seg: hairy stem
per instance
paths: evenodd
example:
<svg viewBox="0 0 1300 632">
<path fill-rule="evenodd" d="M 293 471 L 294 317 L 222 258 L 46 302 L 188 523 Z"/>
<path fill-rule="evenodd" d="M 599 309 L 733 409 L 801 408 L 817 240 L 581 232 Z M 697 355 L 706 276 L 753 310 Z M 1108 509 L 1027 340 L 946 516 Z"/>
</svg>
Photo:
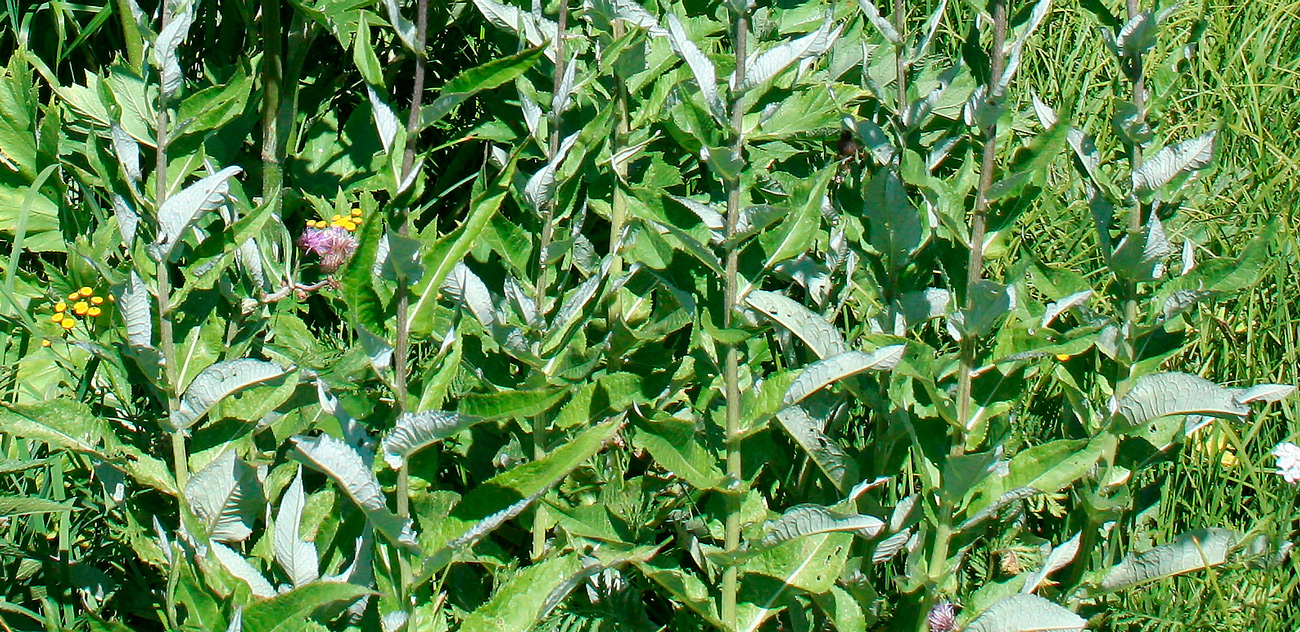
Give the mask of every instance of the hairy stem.
<svg viewBox="0 0 1300 632">
<path fill-rule="evenodd" d="M 627 211 L 627 201 L 624 186 L 627 175 L 626 163 L 616 161 L 613 165 L 614 177 L 609 239 L 611 254 L 611 262 L 609 275 L 611 279 L 621 275 L 623 261 L 618 247 L 621 234 L 626 223 Z M 611 154 L 615 155 L 626 146 L 628 135 L 628 100 L 626 84 L 622 76 L 616 73 L 613 78 L 615 86 L 615 110 L 616 124 Z M 613 327 L 616 320 L 620 320 L 624 317 L 621 296 L 617 293 L 612 297 L 608 327 Z M 624 24 L 620 21 L 615 21 L 613 25 L 613 34 L 615 41 L 625 34 Z M 611 368 L 617 368 L 621 363 L 621 359 L 616 356 L 610 358 Z"/>
<path fill-rule="evenodd" d="M 996 162 L 996 148 L 997 125 L 996 118 L 983 129 L 984 144 L 975 206 L 972 219 L 967 281 L 964 308 L 969 312 L 973 307 L 972 289 L 983 277 L 983 249 L 986 230 L 987 194 L 992 184 Z M 917 627 L 919 632 L 928 630 L 927 616 L 940 594 L 939 588 L 955 570 L 947 568 L 953 532 L 954 507 L 948 502 L 940 501 L 936 511 L 939 521 L 934 533 L 928 569 L 927 588 L 921 601 L 922 606 L 918 614 Z M 965 432 L 969 429 L 973 405 L 972 390 L 972 373 L 975 367 L 977 348 L 977 339 L 968 333 L 961 340 L 957 398 L 958 420 L 962 427 L 954 431 L 949 458 L 961 456 L 965 451 Z M 999 79 L 1005 65 L 1004 49 L 1007 29 L 1007 15 L 1006 0 L 994 0 L 992 7 L 994 23 L 994 35 L 991 54 L 990 88 Z M 999 107 L 993 98 L 1001 99 L 1004 95 L 990 96 L 989 107 Z"/>
<path fill-rule="evenodd" d="M 897 107 L 899 117 L 901 122 L 908 104 L 907 93 L 907 72 L 905 54 L 906 30 L 906 0 L 894 0 L 892 17 L 895 29 L 902 40 L 895 48 Z"/>
<path fill-rule="evenodd" d="M 271 213 L 278 216 L 283 182 L 283 165 L 280 153 L 280 121 L 281 95 L 283 75 L 283 38 L 281 20 L 281 0 L 262 0 L 262 37 L 263 51 L 262 70 L 263 92 L 262 122 L 263 132 L 261 153 L 262 167 L 262 189 L 263 203 L 272 204 Z"/>
<path fill-rule="evenodd" d="M 169 261 L 165 258 L 158 263 L 157 278 L 157 292 L 159 316 L 159 332 L 164 362 L 165 388 L 169 420 L 179 408 L 177 361 L 174 342 L 170 300 L 171 287 Z M 168 118 L 169 98 L 160 88 L 155 123 L 156 151 L 155 174 L 155 209 L 160 209 L 167 198 L 168 184 Z M 188 464 L 184 434 L 175 430 L 171 436 L 174 474 L 178 488 L 183 490 L 188 480 Z M 169 12 L 163 9 L 160 30 L 166 28 L 170 20 Z M 183 493 L 178 500 L 183 506 Z"/>
<path fill-rule="evenodd" d="M 726 413 L 726 464 L 728 477 L 736 481 L 743 480 L 742 456 L 740 443 L 741 397 L 739 382 L 740 349 L 735 343 L 726 346 L 725 363 Z M 740 251 L 733 239 L 737 231 L 743 199 L 741 176 L 727 182 L 727 234 L 728 238 L 723 322 L 726 328 L 732 327 L 734 313 L 737 308 L 739 283 L 738 262 Z M 739 569 L 736 564 L 729 564 L 724 571 L 722 593 L 722 619 L 728 630 L 734 631 L 738 629 L 737 609 Z M 741 536 L 740 496 L 730 494 L 725 525 L 724 549 L 728 554 L 738 552 Z M 747 14 L 737 15 L 735 30 L 736 85 L 743 84 L 746 71 L 745 64 L 749 23 Z M 733 95 L 731 117 L 733 139 L 732 150 L 734 158 L 743 159 L 744 143 L 743 121 L 744 109 L 741 95 Z"/>
<path fill-rule="evenodd" d="M 116 8 L 122 23 L 122 32 L 125 44 L 128 61 L 132 69 L 139 72 L 143 64 L 143 40 L 139 27 L 131 10 L 131 4 L 129 0 L 117 0 Z"/>
<path fill-rule="evenodd" d="M 1120 373 L 1116 393 L 1116 397 L 1123 397 L 1128 391 L 1132 365 L 1136 360 L 1134 333 L 1138 312 L 1138 292 L 1137 281 L 1123 284 L 1127 295 L 1124 305 L 1124 330 L 1123 343 L 1127 362 L 1120 362 Z M 1140 55 L 1132 58 L 1128 73 L 1133 84 L 1132 99 L 1138 113 L 1137 125 L 1141 125 L 1145 118 L 1145 107 L 1147 99 L 1144 76 L 1143 61 Z M 1141 200 L 1136 200 L 1129 214 L 1127 229 L 1129 239 L 1140 239 L 1143 227 L 1142 218 L 1144 208 Z M 1142 166 L 1143 156 L 1141 146 L 1134 141 L 1128 145 L 1130 164 L 1130 169 L 1134 172 Z M 1131 19 L 1140 14 L 1139 0 L 1126 0 L 1127 15 Z"/>
<path fill-rule="evenodd" d="M 541 225 L 542 231 L 538 255 L 538 276 L 535 289 L 535 304 L 537 317 L 544 320 L 549 311 L 547 304 L 547 295 L 552 272 L 548 259 L 555 228 L 554 223 L 556 200 L 553 194 L 542 210 Z M 561 89 L 566 68 L 566 34 L 569 6 L 568 0 L 560 0 L 555 43 L 555 64 L 553 81 L 552 102 Z M 531 557 L 534 561 L 540 559 L 545 553 L 548 519 L 544 504 L 538 503 L 533 517 Z M 540 460 L 546 456 L 547 434 L 548 428 L 545 416 L 539 415 L 532 419 L 533 459 Z M 562 113 L 553 109 L 549 115 L 550 132 L 547 153 L 548 162 L 554 160 L 559 148 Z"/>
</svg>

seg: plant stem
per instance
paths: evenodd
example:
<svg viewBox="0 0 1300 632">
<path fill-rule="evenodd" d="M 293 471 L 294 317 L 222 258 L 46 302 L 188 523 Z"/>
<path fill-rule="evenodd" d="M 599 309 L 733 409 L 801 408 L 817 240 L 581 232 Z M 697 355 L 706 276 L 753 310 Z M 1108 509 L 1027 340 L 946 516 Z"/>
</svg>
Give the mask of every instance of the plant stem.
<svg viewBox="0 0 1300 632">
<path fill-rule="evenodd" d="M 535 287 L 535 302 L 537 318 L 544 320 L 548 312 L 547 299 L 551 270 L 548 260 L 550 247 L 554 236 L 555 197 L 553 194 L 542 209 L 541 227 L 542 231 L 538 256 L 538 277 Z M 562 87 L 566 66 L 566 33 L 569 7 L 568 0 L 560 0 L 555 43 L 555 64 L 553 81 L 552 104 Z M 539 502 L 533 515 L 531 558 L 538 561 L 545 553 L 548 519 L 544 503 Z M 546 455 L 547 433 L 547 420 L 542 414 L 531 419 L 534 460 L 542 460 Z M 549 115 L 550 132 L 547 153 L 548 162 L 554 160 L 559 148 L 562 113 L 553 109 Z"/>
<path fill-rule="evenodd" d="M 164 361 L 165 387 L 169 420 L 179 408 L 177 365 L 171 316 L 170 293 L 171 289 L 169 263 L 164 257 L 158 264 L 157 275 L 157 292 L 159 315 L 159 333 Z M 155 179 L 155 210 L 160 209 L 167 198 L 168 182 L 168 96 L 160 86 L 155 127 L 156 146 Z M 173 468 L 178 490 L 183 490 L 188 480 L 188 464 L 184 434 L 173 429 L 172 436 Z M 165 7 L 161 12 L 160 31 L 166 28 L 171 19 Z M 177 496 L 183 512 L 184 493 Z"/>
<path fill-rule="evenodd" d="M 905 52 L 906 30 L 906 9 L 905 0 L 894 0 L 893 11 L 893 19 L 895 29 L 902 40 L 895 48 L 897 107 L 900 123 L 904 118 L 908 103 L 907 94 L 907 81 Z"/>
<path fill-rule="evenodd" d="M 1124 328 L 1123 343 L 1125 350 L 1123 356 L 1128 362 L 1120 362 L 1120 373 L 1116 388 L 1116 397 L 1123 397 L 1128 391 L 1132 367 L 1136 360 L 1134 332 L 1138 311 L 1138 290 L 1137 281 L 1124 284 L 1127 297 L 1124 304 Z M 1138 111 L 1136 125 L 1140 126 L 1145 120 L 1146 91 L 1142 58 L 1140 54 L 1131 59 L 1130 76 L 1133 83 L 1133 103 Z M 1129 212 L 1127 231 L 1129 239 L 1140 240 L 1143 226 L 1142 217 L 1144 209 L 1141 200 L 1135 200 L 1133 209 Z M 1142 148 L 1138 143 L 1133 142 L 1128 145 L 1131 172 L 1135 172 L 1141 167 L 1143 159 Z M 1126 6 L 1129 20 L 1140 14 L 1139 0 L 1126 0 Z"/>
<path fill-rule="evenodd" d="M 143 64 L 143 41 L 139 27 L 131 10 L 131 4 L 129 0 L 117 0 L 117 11 L 122 22 L 122 30 L 128 61 L 133 71 L 140 72 Z"/>
<path fill-rule="evenodd" d="M 996 167 L 996 148 L 997 124 L 996 118 L 983 129 L 984 143 L 976 201 L 971 224 L 970 244 L 964 309 L 969 312 L 974 306 L 972 290 L 983 277 L 984 250 L 988 203 L 988 192 L 991 188 Z M 975 367 L 978 340 L 974 336 L 964 335 L 960 345 L 960 363 L 957 399 L 959 421 L 963 427 L 958 433 L 952 449 L 954 455 L 965 453 L 964 434 L 969 428 L 972 405 L 972 373 Z M 993 0 L 994 39 L 991 52 L 990 91 L 1002 74 L 1005 64 L 1004 50 L 1007 27 L 1007 12 L 1005 0 Z M 993 99 L 1000 100 L 1004 95 L 991 96 L 987 107 L 997 108 L 1000 104 Z"/>
<path fill-rule="evenodd" d="M 614 176 L 609 239 L 611 253 L 610 278 L 616 278 L 623 272 L 621 254 L 618 247 L 621 234 L 626 223 L 627 209 L 626 192 L 623 187 L 627 176 L 626 162 L 615 161 L 613 165 Z M 614 103 L 616 122 L 615 133 L 610 155 L 617 155 L 626 145 L 629 131 L 628 126 L 628 101 L 626 84 L 623 78 L 616 72 L 613 77 L 615 88 Z M 612 298 L 607 327 L 612 328 L 616 320 L 621 320 L 624 316 L 620 293 L 616 292 Z M 625 29 L 622 21 L 615 21 L 613 25 L 613 36 L 616 41 L 624 35 Z M 611 368 L 615 369 L 621 365 L 621 358 L 614 356 L 609 359 Z"/>
<path fill-rule="evenodd" d="M 983 249 L 986 230 L 987 194 L 992 184 L 996 162 L 997 117 L 983 129 L 984 143 L 975 207 L 972 218 L 968 270 L 964 308 L 969 313 L 973 307 L 972 289 L 983 277 Z M 940 594 L 940 583 L 956 569 L 947 569 L 951 544 L 954 509 L 951 503 L 940 500 L 936 509 L 938 521 L 934 532 L 925 588 L 917 621 L 917 631 L 924 632 L 929 629 L 927 616 Z M 957 399 L 959 428 L 955 430 L 949 453 L 949 460 L 963 455 L 973 402 L 972 391 L 972 373 L 975 367 L 977 348 L 977 338 L 968 332 L 960 341 L 960 358 Z M 1000 99 L 1005 95 L 991 95 L 991 89 L 1001 76 L 1005 63 L 1004 50 L 1007 27 L 1006 0 L 993 0 L 994 35 L 991 54 L 990 93 L 988 107 L 996 108 L 1000 105 L 994 99 Z"/>
<path fill-rule="evenodd" d="M 278 216 L 283 180 L 283 166 L 279 150 L 281 94 L 283 74 L 283 42 L 280 0 L 262 0 L 262 35 L 263 53 L 262 76 L 264 93 L 262 115 L 263 134 L 261 154 L 262 164 L 262 190 L 263 202 L 272 204 L 271 214 Z"/>
<path fill-rule="evenodd" d="M 739 361 L 740 351 L 737 344 L 727 344 L 725 359 L 726 417 L 726 454 L 727 476 L 733 481 L 743 481 L 743 468 L 740 441 L 741 395 L 739 385 Z M 737 308 L 739 283 L 738 262 L 740 250 L 734 240 L 739 222 L 743 195 L 741 175 L 737 174 L 736 178 L 727 182 L 727 254 L 723 321 L 725 329 L 732 327 L 734 313 Z M 722 622 L 733 632 L 738 629 L 737 603 L 739 587 L 739 566 L 731 562 L 724 571 L 722 593 Z M 740 547 L 741 523 L 739 495 L 728 495 L 728 508 L 725 525 L 724 551 L 733 555 Z M 748 28 L 748 15 L 742 12 L 737 16 L 735 29 L 736 85 L 742 85 L 745 81 Z M 732 152 L 735 159 L 743 159 L 744 141 L 743 117 L 744 111 L 742 94 L 732 95 L 731 123 L 733 138 Z"/>
</svg>

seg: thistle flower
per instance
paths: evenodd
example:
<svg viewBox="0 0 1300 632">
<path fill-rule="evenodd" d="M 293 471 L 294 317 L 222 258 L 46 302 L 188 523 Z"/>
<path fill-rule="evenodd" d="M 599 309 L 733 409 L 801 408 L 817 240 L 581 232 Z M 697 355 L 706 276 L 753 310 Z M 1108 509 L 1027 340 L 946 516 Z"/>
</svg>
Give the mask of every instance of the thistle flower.
<svg viewBox="0 0 1300 632">
<path fill-rule="evenodd" d="M 348 261 L 358 246 L 358 241 L 346 228 L 335 226 L 324 228 L 318 228 L 310 227 L 305 230 L 298 240 L 299 247 L 306 251 L 311 252 L 321 257 L 321 270 L 327 273 L 332 273 Z"/>
<path fill-rule="evenodd" d="M 1284 442 L 1277 445 L 1271 454 L 1277 458 L 1278 474 L 1282 476 L 1287 483 L 1295 484 L 1300 481 L 1300 447 L 1290 442 Z"/>
<path fill-rule="evenodd" d="M 942 600 L 934 605 L 927 617 L 927 622 L 931 632 L 952 632 L 956 627 L 956 613 L 953 605 L 945 600 Z"/>
</svg>

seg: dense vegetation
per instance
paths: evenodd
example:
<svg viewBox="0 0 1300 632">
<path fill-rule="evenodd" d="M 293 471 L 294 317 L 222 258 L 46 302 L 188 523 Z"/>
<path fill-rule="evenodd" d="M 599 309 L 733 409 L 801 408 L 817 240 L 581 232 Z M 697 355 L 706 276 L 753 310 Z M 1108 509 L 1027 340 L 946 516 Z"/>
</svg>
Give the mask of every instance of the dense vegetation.
<svg viewBox="0 0 1300 632">
<path fill-rule="evenodd" d="M 0 13 L 0 248 L 0 629 L 241 631 L 812 630 L 1295 630 L 1300 624 L 1296 476 L 1300 244 L 1293 226 L 1300 179 L 1300 3 L 1284 1 L 1154 3 L 1139 0 L 647 1 L 162 0 L 79 4 L 10 0 Z"/>
</svg>

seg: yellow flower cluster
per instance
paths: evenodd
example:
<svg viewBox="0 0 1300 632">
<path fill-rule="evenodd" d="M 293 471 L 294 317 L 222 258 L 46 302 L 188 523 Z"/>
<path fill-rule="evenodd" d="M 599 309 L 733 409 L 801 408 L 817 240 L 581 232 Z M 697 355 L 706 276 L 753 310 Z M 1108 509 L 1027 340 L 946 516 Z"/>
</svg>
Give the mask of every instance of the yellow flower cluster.
<svg viewBox="0 0 1300 632">
<path fill-rule="evenodd" d="M 330 221 L 320 220 L 307 222 L 308 228 L 324 229 L 330 227 L 336 227 L 343 228 L 350 232 L 354 232 L 362 222 L 362 211 L 358 208 L 354 208 L 348 216 L 335 214 Z"/>
<path fill-rule="evenodd" d="M 111 303 L 116 301 L 112 294 L 105 296 L 99 296 L 89 287 L 83 287 L 67 295 L 67 301 L 60 301 L 54 305 L 50 321 L 57 324 L 66 332 L 75 328 L 79 317 L 84 319 L 99 317 L 103 312 L 103 305 L 106 300 Z M 49 346 L 49 340 L 43 340 L 43 346 Z"/>
</svg>

